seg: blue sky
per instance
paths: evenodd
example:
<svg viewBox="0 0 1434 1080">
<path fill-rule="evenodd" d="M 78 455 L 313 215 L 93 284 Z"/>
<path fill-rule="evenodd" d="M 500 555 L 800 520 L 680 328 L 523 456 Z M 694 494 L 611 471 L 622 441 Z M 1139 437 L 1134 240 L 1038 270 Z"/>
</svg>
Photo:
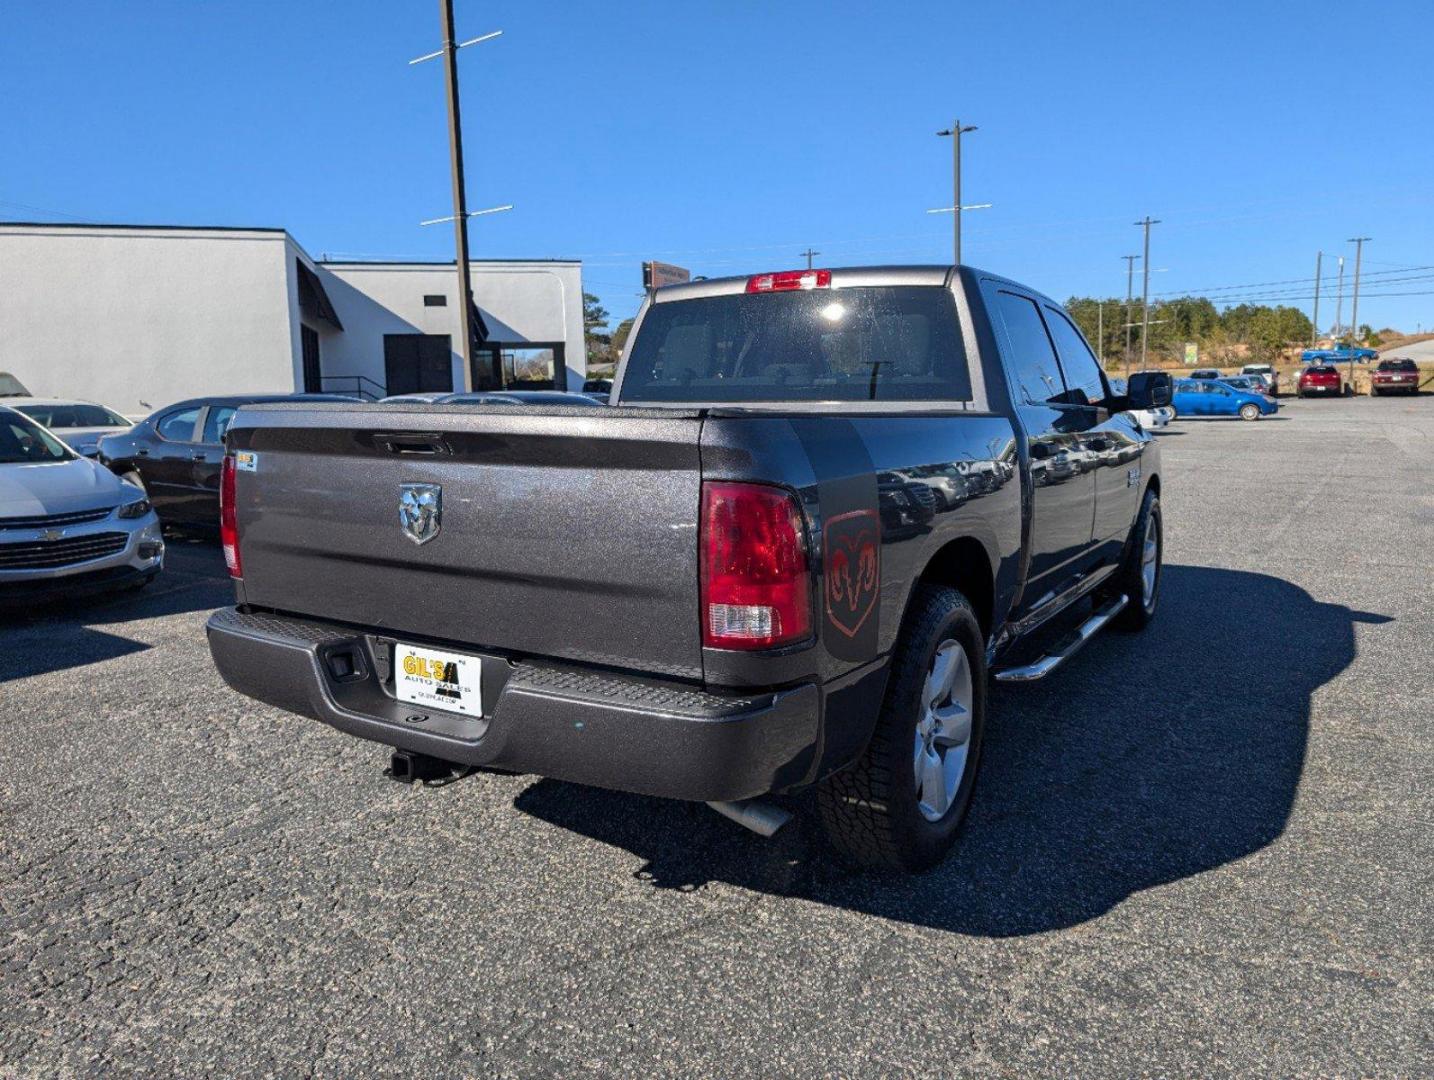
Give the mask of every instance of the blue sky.
<svg viewBox="0 0 1434 1080">
<path fill-rule="evenodd" d="M 923 212 L 949 203 L 949 142 L 933 135 L 956 114 L 981 128 L 965 141 L 965 201 L 996 204 L 966 217 L 965 260 L 1027 281 L 1055 295 L 1124 293 L 1123 254 L 1140 252 L 1137 218 L 1154 214 L 1152 293 L 1237 287 L 1221 296 L 1305 300 L 1316 249 L 1353 253 L 1345 238 L 1367 234 L 1365 287 L 1360 322 L 1434 327 L 1434 270 L 1401 270 L 1434 265 L 1434 117 L 1424 71 L 1434 17 L 1427 2 L 1315 3 L 1068 4 L 647 2 L 585 3 L 456 0 L 460 39 L 501 27 L 506 36 L 461 54 L 470 206 L 515 203 L 515 211 L 474 221 L 475 257 L 583 257 L 586 283 L 618 317 L 636 310 L 640 260 L 655 256 L 712 276 L 794 267 L 810 243 L 826 265 L 948 260 L 950 219 Z M 438 14 L 433 0 L 69 3 L 7 0 L 0 50 L 0 218 L 286 226 L 311 253 L 452 257 L 452 229 L 416 225 L 450 209 L 441 66 L 405 64 L 438 44 Z"/>
</svg>

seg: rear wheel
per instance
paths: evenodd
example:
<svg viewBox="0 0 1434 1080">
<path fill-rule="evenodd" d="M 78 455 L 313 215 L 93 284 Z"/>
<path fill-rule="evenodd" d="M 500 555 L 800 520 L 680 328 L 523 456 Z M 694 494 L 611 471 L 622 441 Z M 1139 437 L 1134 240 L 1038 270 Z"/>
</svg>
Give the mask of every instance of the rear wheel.
<svg viewBox="0 0 1434 1080">
<path fill-rule="evenodd" d="M 1246 403 L 1240 407 L 1239 414 L 1242 419 L 1248 421 L 1258 420 L 1261 416 L 1259 406 L 1253 403 Z"/>
<path fill-rule="evenodd" d="M 871 742 L 856 763 L 823 781 L 818 790 L 818 807 L 824 831 L 833 847 L 849 861 L 868 868 L 920 871 L 938 864 L 954 844 L 969 805 L 979 765 L 985 714 L 986 678 L 984 639 L 976 616 L 964 597 L 953 588 L 920 585 L 896 649 L 886 695 Z"/>
<path fill-rule="evenodd" d="M 1114 591 L 1124 593 L 1129 601 L 1112 623 L 1116 628 L 1132 631 L 1142 630 L 1153 618 L 1157 607 L 1163 563 L 1163 522 L 1159 500 L 1154 491 L 1147 491 L 1128 540 L 1121 566 L 1115 577 Z"/>
</svg>

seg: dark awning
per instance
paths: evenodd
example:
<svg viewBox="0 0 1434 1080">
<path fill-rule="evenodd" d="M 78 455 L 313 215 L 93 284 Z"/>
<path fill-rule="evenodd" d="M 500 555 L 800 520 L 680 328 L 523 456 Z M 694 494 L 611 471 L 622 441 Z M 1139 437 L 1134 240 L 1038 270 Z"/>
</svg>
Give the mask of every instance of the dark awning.
<svg viewBox="0 0 1434 1080">
<path fill-rule="evenodd" d="M 300 259 L 296 259 L 299 303 L 301 313 L 312 319 L 325 321 L 342 332 L 343 327 L 323 287 L 319 276 Z"/>
</svg>

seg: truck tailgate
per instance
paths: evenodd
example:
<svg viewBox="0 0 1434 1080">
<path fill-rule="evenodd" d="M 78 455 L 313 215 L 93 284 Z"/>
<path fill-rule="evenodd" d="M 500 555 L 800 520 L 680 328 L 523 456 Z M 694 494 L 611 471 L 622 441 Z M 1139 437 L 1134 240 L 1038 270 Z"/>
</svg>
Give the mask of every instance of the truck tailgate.
<svg viewBox="0 0 1434 1080">
<path fill-rule="evenodd" d="M 700 490 L 700 414 L 613 408 L 465 406 L 285 405 L 242 408 L 229 432 L 229 450 L 254 452 L 237 473 L 236 495 L 246 603 L 472 648 L 569 659 L 690 678 L 701 678 L 697 543 Z M 400 491 L 412 483 L 442 487 L 438 533 L 419 544 L 400 523 Z"/>
</svg>

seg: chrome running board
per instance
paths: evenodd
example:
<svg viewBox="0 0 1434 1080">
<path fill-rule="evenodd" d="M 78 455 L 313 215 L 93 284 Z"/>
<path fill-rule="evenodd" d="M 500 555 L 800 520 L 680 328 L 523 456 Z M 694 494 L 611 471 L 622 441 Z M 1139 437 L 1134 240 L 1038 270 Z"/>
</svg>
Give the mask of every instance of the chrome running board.
<svg viewBox="0 0 1434 1080">
<path fill-rule="evenodd" d="M 1041 679 L 1055 670 L 1076 653 L 1112 619 L 1123 610 L 1130 600 L 1123 594 L 1114 598 L 1097 610 L 1069 635 L 1062 639 L 1054 650 L 1032 663 L 1020 666 L 1000 669 L 993 674 L 997 682 L 1029 682 Z"/>
</svg>

